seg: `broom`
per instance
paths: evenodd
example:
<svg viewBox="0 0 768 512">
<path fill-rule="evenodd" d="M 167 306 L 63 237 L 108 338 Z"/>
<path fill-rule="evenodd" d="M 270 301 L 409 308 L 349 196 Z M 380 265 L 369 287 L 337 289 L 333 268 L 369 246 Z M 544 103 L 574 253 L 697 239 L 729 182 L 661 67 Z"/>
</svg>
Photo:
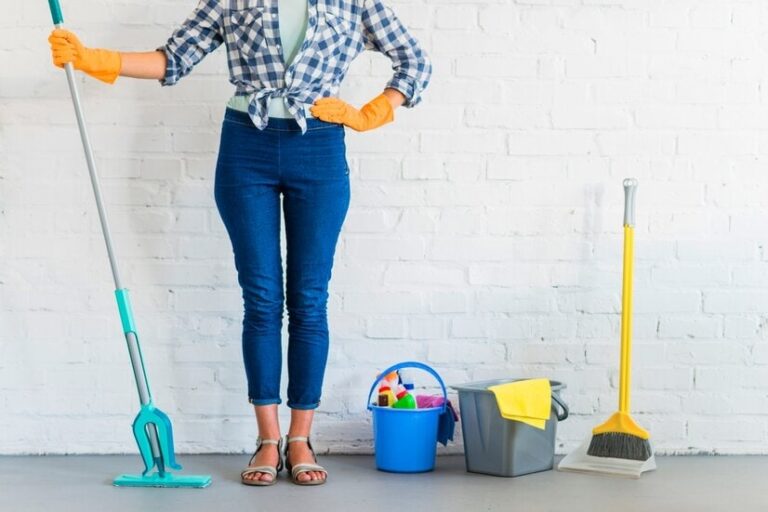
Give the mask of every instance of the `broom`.
<svg viewBox="0 0 768 512">
<path fill-rule="evenodd" d="M 615 458 L 646 461 L 653 455 L 649 440 L 650 434 L 636 423 L 629 413 L 630 405 L 629 395 L 632 327 L 632 297 L 635 209 L 635 199 L 638 182 L 634 179 L 626 179 L 623 184 L 625 192 L 624 227 L 623 281 L 622 290 L 621 345 L 620 366 L 619 409 L 604 423 L 593 429 L 593 435 L 587 452 L 590 456 Z"/>
</svg>

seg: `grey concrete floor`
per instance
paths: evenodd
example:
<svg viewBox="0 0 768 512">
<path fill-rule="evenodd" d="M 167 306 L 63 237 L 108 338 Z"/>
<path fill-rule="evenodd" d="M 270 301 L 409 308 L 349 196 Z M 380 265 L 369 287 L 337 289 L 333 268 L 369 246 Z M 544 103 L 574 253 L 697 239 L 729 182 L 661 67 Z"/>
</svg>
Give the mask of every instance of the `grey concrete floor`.
<svg viewBox="0 0 768 512">
<path fill-rule="evenodd" d="M 443 512 L 515 511 L 523 512 L 632 511 L 658 512 L 768 510 L 768 486 L 765 482 L 768 468 L 768 457 L 662 457 L 657 459 L 659 469 L 637 480 L 564 473 L 552 471 L 510 479 L 465 473 L 462 456 L 439 457 L 436 472 L 416 475 L 389 474 L 376 471 L 371 456 L 323 456 L 320 461 L 329 469 L 330 475 L 327 485 L 311 488 L 294 486 L 282 472 L 278 484 L 267 488 L 246 487 L 239 483 L 239 472 L 248 459 L 246 455 L 201 455 L 179 457 L 187 474 L 202 473 L 212 474 L 215 482 L 207 489 L 150 489 L 118 488 L 111 486 L 111 478 L 119 473 L 139 470 L 139 456 L 0 456 L 0 512 L 69 511 L 233 511 L 246 510 L 292 512 L 334 511 Z"/>
</svg>

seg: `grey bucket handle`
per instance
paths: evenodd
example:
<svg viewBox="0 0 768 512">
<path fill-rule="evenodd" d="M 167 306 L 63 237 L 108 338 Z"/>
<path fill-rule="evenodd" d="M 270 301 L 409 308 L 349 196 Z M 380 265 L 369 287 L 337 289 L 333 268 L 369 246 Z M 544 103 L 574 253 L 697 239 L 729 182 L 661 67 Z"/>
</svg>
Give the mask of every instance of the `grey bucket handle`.
<svg viewBox="0 0 768 512">
<path fill-rule="evenodd" d="M 552 393 L 552 399 L 562 410 L 562 412 L 556 408 L 556 415 L 558 422 L 563 421 L 568 418 L 569 414 L 569 408 L 561 398 L 556 393 Z"/>
</svg>

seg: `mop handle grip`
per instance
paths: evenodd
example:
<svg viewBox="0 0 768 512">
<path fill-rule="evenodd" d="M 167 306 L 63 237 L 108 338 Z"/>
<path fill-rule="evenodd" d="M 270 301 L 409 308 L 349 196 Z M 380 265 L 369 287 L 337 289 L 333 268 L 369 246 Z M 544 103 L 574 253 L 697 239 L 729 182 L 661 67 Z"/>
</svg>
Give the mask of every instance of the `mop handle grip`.
<svg viewBox="0 0 768 512">
<path fill-rule="evenodd" d="M 53 24 L 58 26 L 63 23 L 63 15 L 61 7 L 59 0 L 48 0 L 49 5 L 52 18 Z"/>
<path fill-rule="evenodd" d="M 626 178 L 623 183 L 625 195 L 624 212 L 624 226 L 635 226 L 635 211 L 636 195 L 638 184 L 637 178 Z"/>
</svg>

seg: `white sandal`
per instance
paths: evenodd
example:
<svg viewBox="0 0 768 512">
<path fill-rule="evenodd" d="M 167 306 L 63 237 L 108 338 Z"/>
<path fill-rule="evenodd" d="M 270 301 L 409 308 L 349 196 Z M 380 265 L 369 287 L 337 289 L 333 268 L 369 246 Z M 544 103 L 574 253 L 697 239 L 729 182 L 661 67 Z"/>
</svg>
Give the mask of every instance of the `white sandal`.
<svg viewBox="0 0 768 512">
<path fill-rule="evenodd" d="M 275 484 L 277 480 L 277 474 L 283 469 L 283 459 L 281 455 L 282 447 L 282 438 L 277 440 L 267 439 L 262 439 L 258 437 L 256 449 L 248 464 L 247 468 L 241 472 L 241 482 L 246 485 L 255 486 L 270 486 Z M 277 445 L 279 462 L 276 467 L 264 465 L 260 466 L 250 466 L 254 458 L 263 445 Z M 272 480 L 252 479 L 246 479 L 245 477 L 254 473 L 261 473 L 271 475 Z"/>
<path fill-rule="evenodd" d="M 286 469 L 291 472 L 291 479 L 294 484 L 305 486 L 311 486 L 324 484 L 327 479 L 328 473 L 326 469 L 317 464 L 317 459 L 310 441 L 308 437 L 302 436 L 286 437 L 285 458 Z M 288 459 L 289 445 L 293 442 L 306 442 L 311 453 L 316 463 L 301 463 L 292 466 Z M 298 475 L 309 472 L 321 472 L 325 474 L 325 478 L 319 479 L 299 480 Z"/>
</svg>

